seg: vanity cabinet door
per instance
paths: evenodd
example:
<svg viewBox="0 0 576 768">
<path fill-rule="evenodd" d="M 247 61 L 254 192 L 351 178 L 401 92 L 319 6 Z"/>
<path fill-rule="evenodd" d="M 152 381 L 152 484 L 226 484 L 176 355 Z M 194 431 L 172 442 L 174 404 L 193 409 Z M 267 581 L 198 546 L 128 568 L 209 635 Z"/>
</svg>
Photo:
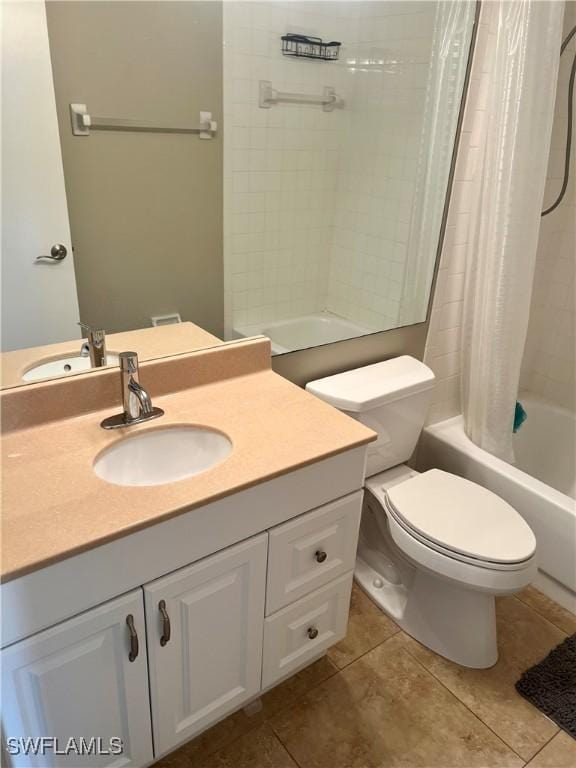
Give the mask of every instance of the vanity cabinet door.
<svg viewBox="0 0 576 768">
<path fill-rule="evenodd" d="M 153 726 L 156 758 L 198 733 L 257 694 L 260 690 L 267 548 L 267 534 L 261 534 L 144 586 L 145 598 Z"/>
<path fill-rule="evenodd" d="M 121 768 L 146 765 L 153 759 L 149 699 L 143 599 L 142 590 L 138 589 L 6 648 L 1 653 L 2 677 L 2 724 L 4 747 L 10 766 L 30 768 L 40 766 L 79 768 L 90 766 Z M 15 754 L 20 739 L 26 739 L 43 754 Z M 110 754 L 79 754 L 79 750 L 106 752 Z M 48 737 L 57 741 L 40 742 L 38 737 Z M 55 754 L 55 748 L 68 754 Z"/>
</svg>

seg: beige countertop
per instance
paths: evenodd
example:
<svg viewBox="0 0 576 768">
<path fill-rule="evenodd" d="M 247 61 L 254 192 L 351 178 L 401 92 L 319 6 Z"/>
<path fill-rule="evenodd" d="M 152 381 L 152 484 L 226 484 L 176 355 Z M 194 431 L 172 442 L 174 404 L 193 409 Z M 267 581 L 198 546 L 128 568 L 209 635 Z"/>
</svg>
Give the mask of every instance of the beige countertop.
<svg viewBox="0 0 576 768">
<path fill-rule="evenodd" d="M 100 427 L 101 419 L 118 411 L 117 407 L 10 431 L 2 440 L 3 487 L 2 492 L 2 581 L 6 581 L 169 518 L 173 516 L 375 439 L 374 432 L 267 369 L 154 397 L 154 404 L 165 410 L 165 416 L 150 423 L 108 432 Z M 96 456 L 106 447 L 128 434 L 180 424 L 204 425 L 222 431 L 231 439 L 234 448 L 228 459 L 203 474 L 171 484 L 149 487 L 121 487 L 99 479 L 91 469 Z M 213 351 L 209 359 L 221 359 L 226 352 Z M 62 386 L 52 382 L 54 393 Z"/>
<path fill-rule="evenodd" d="M 134 351 L 138 353 L 140 361 L 173 355 L 222 344 L 223 341 L 191 322 L 184 322 L 175 324 L 140 329 L 126 332 L 107 334 L 106 341 L 107 352 L 118 354 L 123 351 Z M 59 343 L 11 351 L 0 354 L 0 384 L 2 389 L 29 384 L 21 379 L 25 372 L 36 365 L 49 362 L 68 356 L 77 355 L 85 339 L 80 338 Z"/>
</svg>

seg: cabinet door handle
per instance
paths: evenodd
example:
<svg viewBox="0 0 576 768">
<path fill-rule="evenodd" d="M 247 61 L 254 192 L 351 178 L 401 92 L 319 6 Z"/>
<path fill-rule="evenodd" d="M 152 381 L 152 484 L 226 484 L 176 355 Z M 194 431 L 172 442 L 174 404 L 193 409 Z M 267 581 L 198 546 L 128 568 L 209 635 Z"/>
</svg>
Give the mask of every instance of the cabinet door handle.
<svg viewBox="0 0 576 768">
<path fill-rule="evenodd" d="M 135 628 L 133 615 L 129 614 L 126 619 L 126 623 L 129 629 L 130 639 L 130 650 L 128 658 L 130 662 L 134 662 L 138 655 L 139 651 L 139 647 L 138 636 Z"/>
<path fill-rule="evenodd" d="M 171 635 L 171 630 L 170 619 L 167 612 L 165 600 L 161 600 L 158 605 L 159 610 L 161 614 L 162 619 L 162 623 L 163 633 L 160 639 L 160 645 L 165 646 L 169 642 Z"/>
<path fill-rule="evenodd" d="M 318 629 L 315 627 L 312 627 L 308 628 L 307 633 L 308 638 L 313 640 L 314 639 L 318 636 Z"/>
<path fill-rule="evenodd" d="M 315 558 L 318 563 L 324 563 L 327 558 L 327 554 L 325 551 L 321 550 L 317 550 L 315 553 Z"/>
</svg>

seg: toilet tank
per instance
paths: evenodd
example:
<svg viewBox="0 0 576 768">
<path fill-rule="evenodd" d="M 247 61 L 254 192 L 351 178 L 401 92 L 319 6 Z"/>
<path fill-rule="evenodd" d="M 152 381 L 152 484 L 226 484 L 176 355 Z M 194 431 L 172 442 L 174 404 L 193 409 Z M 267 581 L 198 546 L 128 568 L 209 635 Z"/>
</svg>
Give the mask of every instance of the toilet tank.
<svg viewBox="0 0 576 768">
<path fill-rule="evenodd" d="M 409 355 L 396 358 L 309 382 L 306 387 L 308 391 L 371 428 L 378 433 L 378 440 L 368 446 L 367 477 L 407 461 L 413 453 L 426 419 L 434 386 L 434 373 L 425 365 Z"/>
</svg>

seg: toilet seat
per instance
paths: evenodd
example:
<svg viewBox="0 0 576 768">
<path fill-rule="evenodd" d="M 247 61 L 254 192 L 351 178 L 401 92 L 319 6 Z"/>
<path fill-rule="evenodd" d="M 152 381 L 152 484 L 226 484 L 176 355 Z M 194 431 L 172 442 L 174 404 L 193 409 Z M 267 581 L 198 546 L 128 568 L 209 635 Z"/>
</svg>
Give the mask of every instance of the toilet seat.
<svg viewBox="0 0 576 768">
<path fill-rule="evenodd" d="M 424 535 L 406 522 L 407 510 L 406 503 L 402 505 L 403 516 L 399 515 L 397 509 L 389 502 L 392 496 L 398 504 L 400 498 L 405 497 L 406 488 L 423 476 L 404 466 L 369 478 L 366 482 L 366 490 L 376 499 L 382 517 L 378 524 L 386 526 L 393 541 L 402 555 L 410 562 L 438 577 L 447 579 L 477 590 L 491 592 L 495 594 L 510 594 L 523 588 L 532 580 L 536 570 L 535 540 L 530 529 L 531 538 L 527 539 L 523 558 L 510 561 L 482 559 L 480 548 L 468 555 L 447 546 L 447 542 L 438 543 L 438 526 L 434 527 L 436 541 Z M 454 475 L 449 475 L 448 484 L 453 479 L 464 484 L 459 486 L 459 499 L 469 497 L 466 490 L 472 485 L 472 495 L 478 486 Z M 483 498 L 506 503 L 490 492 Z M 507 505 L 509 510 L 524 524 L 523 518 L 512 508 Z M 425 481 L 419 490 L 430 485 Z M 442 476 L 450 474 L 434 470 Z M 395 492 L 404 486 L 402 494 Z M 492 509 L 502 509 L 498 503 Z M 430 503 L 426 506 L 429 514 Z M 519 531 L 524 530 L 520 524 Z M 398 471 L 398 477 L 393 475 Z"/>
<path fill-rule="evenodd" d="M 536 549 L 536 541 L 532 531 L 517 511 L 494 493 L 465 479 L 437 469 L 432 469 L 386 490 L 384 496 L 384 502 L 388 512 L 401 527 L 425 545 L 449 557 L 488 568 L 509 570 L 520 567 L 533 557 Z"/>
<path fill-rule="evenodd" d="M 534 555 L 520 562 L 508 563 L 503 563 L 487 561 L 460 553 L 449 549 L 427 539 L 405 524 L 390 507 L 386 493 L 381 500 L 389 521 L 391 532 L 394 539 L 401 549 L 406 550 L 406 546 L 402 543 L 403 537 L 400 531 L 411 540 L 420 544 L 425 551 L 437 553 L 443 558 L 459 563 L 468 564 L 475 567 L 491 571 L 515 571 L 522 570 L 534 560 Z M 418 558 L 418 562 L 424 563 Z"/>
</svg>

